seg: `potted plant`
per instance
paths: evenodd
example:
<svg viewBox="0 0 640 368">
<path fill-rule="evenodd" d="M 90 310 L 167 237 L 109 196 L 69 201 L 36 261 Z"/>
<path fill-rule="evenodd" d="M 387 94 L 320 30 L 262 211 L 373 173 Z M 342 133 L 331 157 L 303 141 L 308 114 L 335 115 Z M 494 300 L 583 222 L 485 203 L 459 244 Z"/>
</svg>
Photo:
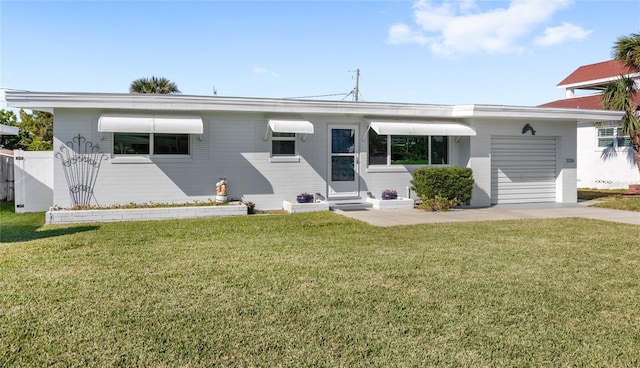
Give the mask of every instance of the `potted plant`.
<svg viewBox="0 0 640 368">
<path fill-rule="evenodd" d="M 307 193 L 308 192 L 303 192 L 297 196 L 297 202 L 300 203 L 309 203 L 313 202 L 314 197 L 313 194 Z"/>
<path fill-rule="evenodd" d="M 397 191 L 391 189 L 387 189 L 382 192 L 382 199 L 384 200 L 397 199 Z"/>
<path fill-rule="evenodd" d="M 247 213 L 250 214 L 255 214 L 255 203 L 250 201 L 245 202 L 244 203 L 247 207 Z"/>
</svg>

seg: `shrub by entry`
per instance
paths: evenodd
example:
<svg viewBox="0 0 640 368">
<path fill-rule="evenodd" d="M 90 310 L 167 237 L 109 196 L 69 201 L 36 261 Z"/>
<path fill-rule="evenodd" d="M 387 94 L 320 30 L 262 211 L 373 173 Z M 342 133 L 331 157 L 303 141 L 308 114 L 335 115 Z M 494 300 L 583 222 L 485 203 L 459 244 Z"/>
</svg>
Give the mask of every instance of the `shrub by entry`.
<svg viewBox="0 0 640 368">
<path fill-rule="evenodd" d="M 413 174 L 413 178 L 411 182 L 413 191 L 419 196 L 423 203 L 423 208 L 435 211 L 440 210 L 448 210 L 471 199 L 473 184 L 472 170 L 470 168 L 458 167 L 427 167 L 416 169 Z"/>
</svg>

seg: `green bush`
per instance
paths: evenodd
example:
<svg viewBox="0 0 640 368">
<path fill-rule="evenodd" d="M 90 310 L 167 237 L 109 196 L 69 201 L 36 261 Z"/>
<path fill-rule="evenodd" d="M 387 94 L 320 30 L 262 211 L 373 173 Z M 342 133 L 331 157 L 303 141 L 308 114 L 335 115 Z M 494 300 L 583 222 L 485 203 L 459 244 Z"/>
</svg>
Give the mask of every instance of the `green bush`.
<svg viewBox="0 0 640 368">
<path fill-rule="evenodd" d="M 413 191 L 420 197 L 423 202 L 436 199 L 438 197 L 445 200 L 455 201 L 456 205 L 467 202 L 471 199 L 473 184 L 474 182 L 471 169 L 462 167 L 425 167 L 414 170 L 413 177 L 411 182 Z"/>
<path fill-rule="evenodd" d="M 421 209 L 433 211 L 448 211 L 452 208 L 456 207 L 459 204 L 457 199 L 449 199 L 443 198 L 439 196 L 434 197 L 436 198 L 428 198 L 423 200 L 417 207 Z"/>
</svg>

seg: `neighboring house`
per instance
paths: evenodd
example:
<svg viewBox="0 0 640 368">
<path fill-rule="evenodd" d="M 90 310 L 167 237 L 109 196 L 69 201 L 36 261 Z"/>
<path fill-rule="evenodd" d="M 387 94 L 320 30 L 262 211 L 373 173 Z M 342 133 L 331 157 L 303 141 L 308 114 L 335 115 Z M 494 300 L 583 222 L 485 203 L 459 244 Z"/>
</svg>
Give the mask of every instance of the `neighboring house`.
<svg viewBox="0 0 640 368">
<path fill-rule="evenodd" d="M 577 133 L 578 146 L 577 157 L 577 173 L 578 187 L 585 188 L 626 188 L 631 184 L 640 184 L 640 174 L 637 167 L 630 139 L 622 136 L 620 126 L 614 121 L 604 121 L 597 124 L 586 122 L 579 123 Z M 557 88 L 566 88 L 566 98 L 541 105 L 540 107 L 568 108 L 581 109 L 602 109 L 601 92 L 613 81 L 623 75 L 634 78 L 640 84 L 640 73 L 634 73 L 622 62 L 619 59 L 582 66 L 577 69 L 558 84 Z M 640 93 L 635 96 L 635 104 L 640 106 Z"/>
<path fill-rule="evenodd" d="M 260 210 L 281 209 L 285 200 L 293 201 L 301 192 L 318 193 L 329 201 L 345 200 L 358 201 L 370 195 L 379 198 L 384 189 L 395 189 L 403 197 L 408 196 L 413 169 L 426 166 L 460 166 L 472 168 L 475 181 L 471 205 L 480 207 L 506 203 L 546 202 L 576 203 L 576 124 L 619 120 L 623 113 L 614 111 L 482 105 L 440 105 L 393 103 L 321 101 L 177 95 L 25 92 L 9 91 L 5 96 L 9 106 L 54 112 L 54 151 L 59 154 L 54 166 L 54 204 L 70 208 L 74 192 L 88 190 L 93 204 L 203 201 L 216 196 L 216 184 L 222 176 L 226 178 L 229 198 L 253 201 Z M 86 175 L 96 179 L 84 185 L 71 185 L 74 178 Z M 71 150 L 84 153 L 86 158 L 67 160 Z M 81 162 L 86 165 L 74 172 L 68 168 Z M 97 155 L 96 144 L 104 155 Z"/>
</svg>

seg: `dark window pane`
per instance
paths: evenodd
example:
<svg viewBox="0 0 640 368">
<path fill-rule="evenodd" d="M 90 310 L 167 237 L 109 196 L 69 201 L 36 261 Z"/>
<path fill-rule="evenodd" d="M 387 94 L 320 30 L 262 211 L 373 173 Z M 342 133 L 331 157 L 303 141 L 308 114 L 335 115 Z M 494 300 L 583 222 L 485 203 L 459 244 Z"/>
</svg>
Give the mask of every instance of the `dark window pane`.
<svg viewBox="0 0 640 368">
<path fill-rule="evenodd" d="M 332 181 L 355 181 L 355 174 L 354 170 L 355 166 L 355 160 L 353 156 L 335 156 L 331 158 L 331 173 Z"/>
<path fill-rule="evenodd" d="M 114 133 L 114 141 L 113 150 L 114 154 L 149 154 L 150 141 L 150 137 L 148 133 Z"/>
<path fill-rule="evenodd" d="M 598 141 L 598 147 L 611 147 L 613 146 L 614 138 L 612 137 L 610 138 L 599 138 Z"/>
<path fill-rule="evenodd" d="M 401 164 L 405 165 L 412 164 L 428 164 L 428 152 L 429 136 L 391 136 L 391 164 Z"/>
<path fill-rule="evenodd" d="M 154 134 L 154 154 L 170 154 L 189 155 L 189 134 Z"/>
<path fill-rule="evenodd" d="M 276 137 L 291 138 L 295 138 L 295 133 L 285 133 L 273 132 L 272 135 L 272 137 Z"/>
<path fill-rule="evenodd" d="M 387 165 L 387 135 L 379 135 L 372 129 L 370 129 L 368 135 L 369 139 L 368 162 L 369 165 Z"/>
<path fill-rule="evenodd" d="M 430 164 L 433 165 L 444 164 L 448 164 L 448 137 L 444 136 L 431 136 L 431 159 Z"/>
<path fill-rule="evenodd" d="M 295 155 L 295 141 L 291 140 L 272 140 L 272 155 L 276 156 L 281 155 Z"/>
<path fill-rule="evenodd" d="M 602 129 L 598 129 L 598 136 L 601 137 L 613 136 L 614 134 L 614 128 L 600 128 Z"/>
<path fill-rule="evenodd" d="M 630 138 L 628 137 L 623 137 L 621 136 L 617 138 L 617 145 L 620 147 L 630 147 L 632 142 Z"/>
<path fill-rule="evenodd" d="M 355 153 L 355 146 L 354 129 L 332 129 L 332 153 Z"/>
</svg>

